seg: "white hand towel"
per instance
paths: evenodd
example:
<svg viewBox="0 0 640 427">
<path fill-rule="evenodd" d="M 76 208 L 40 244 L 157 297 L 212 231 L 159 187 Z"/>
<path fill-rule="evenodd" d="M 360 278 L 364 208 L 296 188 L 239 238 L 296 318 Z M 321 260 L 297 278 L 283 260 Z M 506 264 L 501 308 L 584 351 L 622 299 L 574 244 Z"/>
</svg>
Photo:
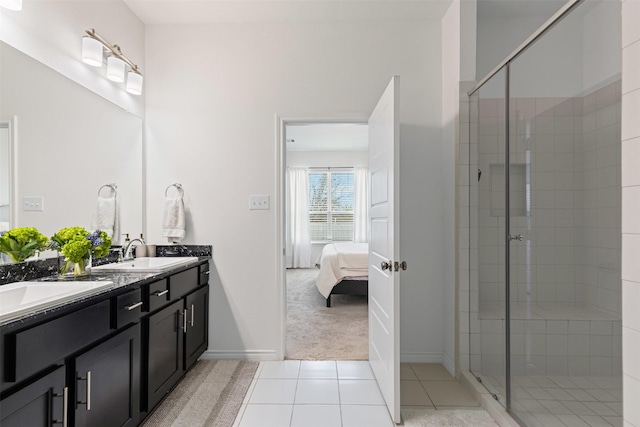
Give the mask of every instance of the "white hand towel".
<svg viewBox="0 0 640 427">
<path fill-rule="evenodd" d="M 177 243 L 184 239 L 186 234 L 185 227 L 185 210 L 182 197 L 172 198 L 167 197 L 165 200 L 164 216 L 162 226 L 163 228 L 162 233 L 163 237 L 167 237 L 168 243 Z"/>
<path fill-rule="evenodd" d="M 111 237 L 117 236 L 118 214 L 117 198 L 115 196 L 107 198 L 98 196 L 96 213 L 93 219 L 91 227 L 92 230 L 98 229 L 106 232 Z"/>
</svg>

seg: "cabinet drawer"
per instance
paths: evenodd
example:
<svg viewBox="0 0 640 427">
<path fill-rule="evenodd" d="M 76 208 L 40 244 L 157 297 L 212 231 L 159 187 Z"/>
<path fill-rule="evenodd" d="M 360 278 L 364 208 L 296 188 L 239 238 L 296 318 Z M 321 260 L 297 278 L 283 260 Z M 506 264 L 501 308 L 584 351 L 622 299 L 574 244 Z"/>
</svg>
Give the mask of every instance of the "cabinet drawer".
<svg viewBox="0 0 640 427">
<path fill-rule="evenodd" d="M 7 335 L 6 340 L 5 381 L 18 381 L 47 367 L 59 362 L 67 356 L 108 334 L 110 330 L 110 301 L 107 300 L 22 331 Z"/>
<path fill-rule="evenodd" d="M 170 300 L 174 300 L 181 297 L 194 289 L 198 287 L 198 266 L 176 274 L 169 277 Z"/>
<path fill-rule="evenodd" d="M 204 264 L 199 266 L 199 285 L 204 285 L 208 283 L 209 283 L 209 279 L 210 271 L 209 263 L 208 262 Z"/>
<path fill-rule="evenodd" d="M 115 305 L 113 320 L 113 325 L 114 329 L 119 329 L 131 323 L 135 323 L 139 321 L 143 308 L 142 293 L 140 289 L 136 289 L 118 296 L 114 297 Z"/>
<path fill-rule="evenodd" d="M 169 296 L 168 283 L 167 279 L 165 279 L 149 284 L 148 288 L 147 300 L 148 302 L 147 307 L 147 311 L 151 312 L 165 305 L 169 300 Z"/>
</svg>

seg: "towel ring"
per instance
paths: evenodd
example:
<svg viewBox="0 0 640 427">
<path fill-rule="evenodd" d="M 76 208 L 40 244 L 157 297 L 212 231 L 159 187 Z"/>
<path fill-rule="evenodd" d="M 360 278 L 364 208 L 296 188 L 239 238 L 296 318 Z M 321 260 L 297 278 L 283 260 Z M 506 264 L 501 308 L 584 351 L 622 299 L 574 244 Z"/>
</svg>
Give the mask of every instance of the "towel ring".
<svg viewBox="0 0 640 427">
<path fill-rule="evenodd" d="M 110 188 L 113 193 L 113 197 L 115 197 L 117 194 L 117 184 L 113 183 L 109 183 L 111 184 L 106 184 L 100 187 L 98 191 L 98 196 L 100 196 L 101 190 L 105 188 Z"/>
<path fill-rule="evenodd" d="M 180 197 L 183 197 L 184 195 L 184 191 L 182 185 L 179 183 L 175 183 L 170 185 L 165 189 L 165 197 L 169 196 L 168 195 L 168 190 L 172 187 L 176 187 L 177 191 L 178 190 Z"/>
</svg>

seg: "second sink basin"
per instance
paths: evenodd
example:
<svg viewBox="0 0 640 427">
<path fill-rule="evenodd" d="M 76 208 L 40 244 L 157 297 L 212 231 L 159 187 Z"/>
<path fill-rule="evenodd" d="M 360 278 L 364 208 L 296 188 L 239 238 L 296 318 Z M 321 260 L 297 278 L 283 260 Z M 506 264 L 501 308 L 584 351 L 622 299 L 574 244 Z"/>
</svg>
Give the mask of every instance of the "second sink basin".
<svg viewBox="0 0 640 427">
<path fill-rule="evenodd" d="M 115 263 L 92 267 L 92 273 L 109 272 L 109 273 L 118 272 L 162 272 L 197 261 L 198 257 L 141 257 L 132 260 L 119 263 Z"/>
<path fill-rule="evenodd" d="M 0 321 L 8 320 L 19 317 L 25 314 L 52 307 L 61 303 L 70 301 L 85 295 L 91 294 L 99 290 L 108 289 L 114 286 L 112 281 L 81 281 L 59 282 L 35 282 L 23 281 L 0 286 Z"/>
</svg>

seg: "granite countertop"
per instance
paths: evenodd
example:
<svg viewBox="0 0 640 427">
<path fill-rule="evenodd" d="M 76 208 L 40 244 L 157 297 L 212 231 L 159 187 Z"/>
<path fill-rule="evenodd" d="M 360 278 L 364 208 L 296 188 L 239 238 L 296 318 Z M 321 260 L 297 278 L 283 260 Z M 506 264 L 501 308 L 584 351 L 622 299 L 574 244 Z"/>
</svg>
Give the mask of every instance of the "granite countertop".
<svg viewBox="0 0 640 427">
<path fill-rule="evenodd" d="M 127 272 L 117 273 L 93 273 L 76 280 L 79 281 L 110 281 L 114 284 L 111 288 L 97 290 L 89 295 L 80 296 L 76 299 L 39 309 L 15 319 L 10 319 L 0 322 L 1 329 L 17 327 L 28 322 L 30 323 L 38 318 L 79 305 L 86 305 L 89 301 L 103 297 L 110 297 L 106 294 L 118 295 L 128 288 L 132 288 L 164 278 L 181 271 L 186 270 L 205 263 L 212 259 L 211 254 L 211 246 L 208 246 L 209 250 L 202 250 L 192 251 L 184 250 L 188 246 L 180 246 L 183 250 L 171 252 L 171 256 L 194 256 L 194 261 L 160 273 L 131 273 Z M 57 268 L 51 268 L 52 260 L 58 261 L 54 259 L 43 260 L 42 264 L 32 268 L 39 271 L 42 277 L 34 278 L 24 278 L 20 280 L 13 280 L 13 282 L 20 281 L 57 282 L 59 278 L 55 275 Z M 31 269 L 27 266 L 18 264 L 9 266 L 1 266 L 0 278 L 7 280 L 18 275 L 10 273 L 11 268 L 24 272 Z M 208 247 L 198 246 L 199 250 Z M 158 251 L 161 257 L 165 253 Z M 27 277 L 35 272 L 23 275 Z M 65 279 L 64 282 L 74 282 Z M 177 247 L 172 245 L 171 250 Z"/>
</svg>

